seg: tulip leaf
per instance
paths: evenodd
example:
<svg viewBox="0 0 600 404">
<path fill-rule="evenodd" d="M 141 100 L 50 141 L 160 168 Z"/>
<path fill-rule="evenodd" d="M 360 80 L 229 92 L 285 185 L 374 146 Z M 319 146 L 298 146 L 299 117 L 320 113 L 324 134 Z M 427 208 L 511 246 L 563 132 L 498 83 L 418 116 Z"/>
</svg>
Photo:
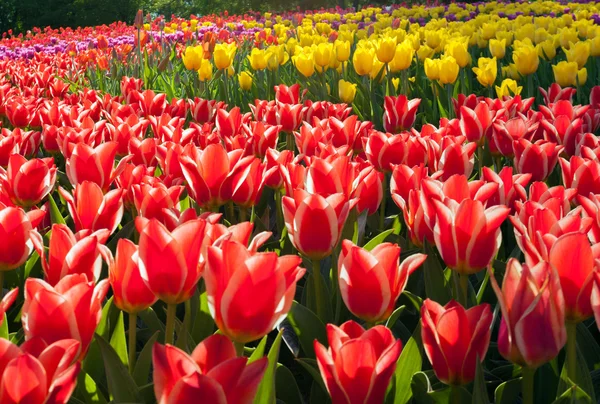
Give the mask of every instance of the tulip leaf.
<svg viewBox="0 0 600 404">
<path fill-rule="evenodd" d="M 293 300 L 292 306 L 288 314 L 287 319 L 298 337 L 302 348 L 306 357 L 315 358 L 315 353 L 313 343 L 315 339 L 323 344 L 327 344 L 327 336 L 325 326 L 321 321 L 314 313 L 304 306 Z"/>
<path fill-rule="evenodd" d="M 597 341 L 583 322 L 577 325 L 577 344 L 581 347 L 585 347 L 585 354 L 584 356 L 589 369 L 595 369 L 600 367 L 600 346 Z"/>
<path fill-rule="evenodd" d="M 521 392 L 521 379 L 514 379 L 503 383 L 498 386 L 495 391 L 495 404 L 512 404 L 518 401 L 519 396 Z"/>
<path fill-rule="evenodd" d="M 154 389 L 154 383 L 149 383 L 145 385 L 140 387 L 139 392 L 141 398 L 143 403 L 155 403 L 156 399 Z"/>
<path fill-rule="evenodd" d="M 128 367 L 128 355 L 123 316 L 123 312 L 119 311 L 119 316 L 112 334 L 110 340 L 110 345 L 112 346 L 124 365 Z"/>
<path fill-rule="evenodd" d="M 132 375 L 136 383 L 140 387 L 148 383 L 150 371 L 152 363 L 152 353 L 153 347 L 158 339 L 160 332 L 156 331 L 150 338 L 146 343 L 139 355 L 135 364 L 133 375 Z"/>
<path fill-rule="evenodd" d="M 191 337 L 195 343 L 199 343 L 206 338 L 214 333 L 215 324 L 208 307 L 207 291 L 203 291 L 199 296 L 199 303 L 191 332 Z"/>
<path fill-rule="evenodd" d="M 370 251 L 374 249 L 377 245 L 382 244 L 387 237 L 394 232 L 394 229 L 389 229 L 385 231 L 380 233 L 372 239 L 369 242 L 365 244 L 363 248 L 368 251 Z"/>
<path fill-rule="evenodd" d="M 596 402 L 593 385 L 585 357 L 578 346 L 577 349 L 577 354 L 576 365 L 577 363 L 575 380 L 571 380 L 567 375 L 568 371 L 567 369 L 568 365 L 568 358 L 566 358 L 561 372 L 560 379 L 557 390 L 557 398 L 562 397 L 564 393 L 570 389 L 575 385 L 579 386 L 591 398 L 593 402 Z"/>
<path fill-rule="evenodd" d="M 329 300 L 330 293 L 325 281 L 325 278 L 320 270 L 316 271 L 313 271 L 308 275 L 304 289 L 306 296 L 306 306 L 316 314 L 318 314 L 317 309 L 317 302 L 318 294 L 320 293 L 322 300 L 322 304 L 324 312 L 317 317 L 324 323 L 328 323 L 333 321 L 333 311 L 330 299 Z M 317 291 L 315 284 L 319 285 L 320 291 Z M 315 277 L 319 278 L 317 282 L 315 282 Z"/>
<path fill-rule="evenodd" d="M 266 334 L 261 340 L 260 342 L 248 359 L 248 363 L 251 363 L 263 357 L 265 352 L 266 344 L 268 337 Z"/>
<path fill-rule="evenodd" d="M 0 338 L 5 339 L 9 339 L 8 319 L 6 313 L 4 313 L 3 316 L 3 320 L 1 325 L 0 326 Z"/>
<path fill-rule="evenodd" d="M 295 378 L 292 372 L 288 368 L 278 362 L 275 377 L 275 381 L 276 399 L 288 404 L 302 404 L 303 402 L 301 394 Z"/>
<path fill-rule="evenodd" d="M 413 333 L 413 335 L 408 341 L 402 350 L 401 354 L 396 364 L 395 377 L 394 403 L 399 404 L 403 404 L 409 402 L 413 395 L 411 386 L 414 373 L 421 372 L 422 364 L 422 354 L 420 346 L 421 342 L 420 332 L 422 326 L 418 325 Z"/>
<path fill-rule="evenodd" d="M 81 370 L 77 378 L 77 385 L 76 390 L 74 394 L 87 404 L 106 404 L 107 401 L 99 389 L 96 383 L 89 374 L 82 370 Z"/>
<path fill-rule="evenodd" d="M 101 352 L 105 369 L 109 392 L 112 400 L 116 402 L 141 402 L 138 388 L 135 382 L 129 373 L 128 369 L 121 361 L 117 353 L 105 339 L 98 335 L 94 338 L 97 342 Z"/>
<path fill-rule="evenodd" d="M 165 325 L 160 321 L 156 313 L 151 307 L 145 310 L 138 313 L 138 315 L 141 319 L 148 327 L 152 332 L 156 332 L 156 331 L 160 332 L 160 340 L 164 340 Z"/>
<path fill-rule="evenodd" d="M 267 356 L 268 360 L 268 365 L 257 391 L 254 401 L 255 404 L 276 404 L 276 393 L 275 374 L 278 360 L 282 337 L 282 331 L 279 331 L 271 347 Z"/>
<path fill-rule="evenodd" d="M 107 245 L 111 252 L 115 253 L 118 241 L 123 238 L 126 239 L 130 238 L 133 233 L 135 226 L 135 221 L 132 221 L 126 224 L 120 229 L 118 233 L 115 234 Z"/>
<path fill-rule="evenodd" d="M 553 404 L 590 404 L 594 402 L 590 396 L 582 389 L 578 385 L 574 385 L 568 389 L 555 400 Z"/>
<path fill-rule="evenodd" d="M 386 322 L 385 326 L 388 328 L 392 328 L 406 308 L 406 307 L 407 306 L 403 305 L 393 311 L 393 312 Z"/>
<path fill-rule="evenodd" d="M 48 194 L 48 200 L 50 205 L 50 209 L 51 221 L 54 224 L 66 224 L 66 223 L 54 199 L 51 194 Z"/>
<path fill-rule="evenodd" d="M 443 305 L 447 304 L 451 300 L 450 289 L 448 286 L 448 281 L 444 275 L 444 271 L 437 256 L 437 255 L 431 245 L 425 240 L 424 248 L 427 258 L 422 266 L 426 293 L 427 297 Z"/>
<path fill-rule="evenodd" d="M 486 386 L 483 367 L 478 356 L 477 361 L 476 369 L 475 378 L 473 386 L 473 403 L 488 404 L 490 403 Z"/>
<path fill-rule="evenodd" d="M 319 370 L 318 365 L 316 359 L 300 358 L 296 360 L 309 374 L 313 379 L 315 383 L 319 385 L 324 392 L 327 393 L 327 390 Z"/>
</svg>

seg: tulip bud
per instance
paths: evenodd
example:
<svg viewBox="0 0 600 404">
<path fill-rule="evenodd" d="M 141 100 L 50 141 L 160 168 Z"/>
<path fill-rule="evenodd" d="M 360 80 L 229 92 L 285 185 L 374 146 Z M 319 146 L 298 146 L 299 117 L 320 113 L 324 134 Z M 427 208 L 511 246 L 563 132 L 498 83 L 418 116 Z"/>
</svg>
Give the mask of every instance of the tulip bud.
<svg viewBox="0 0 600 404">
<path fill-rule="evenodd" d="M 253 79 L 252 75 L 245 71 L 242 72 L 242 73 L 238 75 L 239 84 L 241 89 L 244 91 L 248 91 L 251 89 L 252 85 Z"/>
<path fill-rule="evenodd" d="M 338 83 L 339 89 L 339 96 L 341 100 L 345 103 L 350 104 L 352 103 L 355 97 L 356 93 L 357 84 L 353 83 L 340 79 Z"/>
<path fill-rule="evenodd" d="M 494 83 L 496 79 L 497 71 L 497 62 L 496 58 L 488 58 L 480 57 L 478 60 L 478 67 L 474 67 L 473 70 L 479 83 L 485 87 L 491 87 Z"/>
</svg>

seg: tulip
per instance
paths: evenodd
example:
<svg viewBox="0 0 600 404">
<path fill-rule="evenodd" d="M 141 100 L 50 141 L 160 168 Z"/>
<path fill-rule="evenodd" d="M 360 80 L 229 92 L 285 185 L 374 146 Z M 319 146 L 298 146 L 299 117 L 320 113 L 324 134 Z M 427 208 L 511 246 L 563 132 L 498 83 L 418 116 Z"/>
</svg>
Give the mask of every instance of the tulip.
<svg viewBox="0 0 600 404">
<path fill-rule="evenodd" d="M 585 41 L 578 41 L 574 43 L 571 43 L 569 49 L 562 48 L 567 58 L 567 61 L 571 63 L 577 63 L 578 69 L 581 69 L 585 66 L 590 55 L 590 43 Z"/>
<path fill-rule="evenodd" d="M 513 97 L 520 94 L 522 90 L 522 86 L 518 86 L 518 83 L 514 80 L 510 78 L 506 78 L 502 82 L 499 88 L 498 86 L 495 87 L 497 96 L 498 98 L 503 99 L 506 97 Z"/>
<path fill-rule="evenodd" d="M 350 201 L 341 193 L 333 194 L 325 198 L 317 194 L 312 195 L 301 189 L 295 189 L 292 196 L 286 196 L 282 197 L 283 214 L 288 234 L 295 248 L 312 260 L 320 260 L 331 254 L 334 248 L 338 243 L 349 212 L 356 202 Z"/>
<path fill-rule="evenodd" d="M 352 63 L 354 68 L 356 72 L 359 76 L 364 76 L 370 74 L 373 69 L 375 55 L 373 50 L 368 48 L 358 47 L 355 51 L 353 56 Z"/>
<path fill-rule="evenodd" d="M 335 55 L 338 62 L 346 62 L 349 60 L 351 49 L 351 44 L 349 41 L 335 40 L 334 45 Z"/>
<path fill-rule="evenodd" d="M 302 52 L 292 57 L 293 64 L 302 75 L 307 78 L 313 76 L 315 69 L 315 63 L 314 58 L 312 53 Z"/>
<path fill-rule="evenodd" d="M 425 73 L 428 79 L 432 81 L 441 79 L 440 78 L 440 63 L 439 59 L 433 59 L 427 58 L 424 63 L 424 67 Z"/>
<path fill-rule="evenodd" d="M 569 188 L 576 188 L 579 195 L 588 196 L 591 194 L 600 194 L 600 162 L 586 159 L 576 156 L 572 156 L 569 161 L 563 158 L 559 158 L 559 162 L 562 172 L 563 185 Z"/>
<path fill-rule="evenodd" d="M 548 61 L 553 60 L 556 55 L 556 47 L 553 39 L 549 39 L 536 45 L 536 49 L 538 56 Z"/>
<path fill-rule="evenodd" d="M 492 58 L 488 58 L 480 57 L 478 60 L 478 67 L 474 67 L 473 71 L 476 75 L 476 77 L 480 84 L 485 87 L 492 87 L 496 79 L 497 71 L 497 62 L 496 57 Z"/>
<path fill-rule="evenodd" d="M 154 218 L 159 220 L 169 228 L 173 228 L 172 221 L 173 218 L 179 210 L 179 200 L 184 188 L 181 186 L 174 186 L 167 188 L 162 182 L 158 182 L 151 185 L 146 183 L 132 185 L 133 202 L 138 215 L 150 219 Z"/>
<path fill-rule="evenodd" d="M 107 293 L 109 285 L 108 280 L 102 280 L 96 285 L 83 274 L 66 275 L 53 287 L 41 279 L 33 278 L 28 278 L 25 283 L 25 298 L 21 318 L 26 341 L 38 338 L 48 345 L 64 339 L 75 339 L 81 343 L 81 358 L 83 358 L 94 336 L 95 331 L 102 317 L 102 303 Z"/>
<path fill-rule="evenodd" d="M 40 223 L 44 216 L 44 212 L 40 210 L 33 210 L 26 214 L 21 208 L 11 207 L 5 207 L 0 201 L 0 239 L 4 241 L 0 245 L 0 278 L 2 278 L 5 271 L 9 271 L 15 269 L 24 264 L 32 251 L 33 247 L 29 241 L 29 235 L 32 229 Z M 3 282 L 0 280 L 0 291 Z"/>
<path fill-rule="evenodd" d="M 456 80 L 458 76 L 459 70 L 459 66 L 456 60 L 451 56 L 443 56 L 439 61 L 439 65 L 440 83 L 445 85 L 446 84 L 453 84 Z"/>
<path fill-rule="evenodd" d="M 250 63 L 252 69 L 256 71 L 265 69 L 267 65 L 267 61 L 265 57 L 265 50 L 256 48 L 253 48 L 251 52 L 247 57 Z"/>
<path fill-rule="evenodd" d="M 553 83 L 547 91 L 540 87 L 539 90 L 543 97 L 546 105 L 557 103 L 559 101 L 567 101 L 571 104 L 574 95 L 578 90 L 569 87 L 563 88 L 557 83 Z"/>
<path fill-rule="evenodd" d="M 329 43 L 321 43 L 314 47 L 313 54 L 314 62 L 317 68 L 318 72 L 326 71 L 332 60 L 336 60 L 335 59 L 333 44 Z"/>
<path fill-rule="evenodd" d="M 210 311 L 221 332 L 238 343 L 247 343 L 261 338 L 275 328 L 286 316 L 291 307 L 296 289 L 296 282 L 304 275 L 305 270 L 299 267 L 301 260 L 299 256 L 287 256 L 277 257 L 277 253 L 256 253 L 248 250 L 246 246 L 236 241 L 223 240 L 218 247 L 209 247 L 206 270 L 204 276 Z M 257 295 L 264 298 L 257 299 Z"/>
<path fill-rule="evenodd" d="M 506 39 L 490 39 L 489 44 L 489 48 L 491 55 L 497 59 L 501 59 L 504 58 L 506 50 Z"/>
<path fill-rule="evenodd" d="M 392 73 L 408 69 L 411 65 L 414 57 L 415 51 L 411 42 L 406 40 L 397 45 L 395 54 L 394 59 L 390 62 L 389 66 Z"/>
<path fill-rule="evenodd" d="M 535 48 L 531 45 L 525 45 L 514 49 L 513 56 L 513 60 L 515 64 L 516 68 L 521 75 L 526 76 L 530 75 L 536 72 L 538 68 L 539 64 L 539 57 L 537 52 Z"/>
<path fill-rule="evenodd" d="M 394 133 L 398 133 L 402 131 L 410 129 L 414 123 L 417 111 L 421 101 L 419 98 L 409 100 L 404 94 L 396 97 L 388 96 L 385 97 L 384 108 L 384 114 L 383 118 L 384 122 L 384 127 L 387 132 Z"/>
<path fill-rule="evenodd" d="M 566 343 L 565 312 L 564 298 L 558 275 L 546 262 L 541 262 L 530 268 L 526 265 L 522 265 L 512 257 L 508 262 L 501 290 L 492 274 L 490 276 L 493 288 L 498 298 L 502 312 L 502 319 L 499 332 L 498 347 L 502 356 L 514 363 L 534 369 L 555 358 Z"/>
<path fill-rule="evenodd" d="M 477 362 L 484 360 L 489 344 L 493 317 L 492 312 L 488 304 L 482 304 L 466 310 L 459 304 L 453 300 L 443 307 L 435 301 L 426 298 L 421 308 L 421 333 L 425 352 L 438 379 L 448 385 L 462 385 L 467 384 L 474 380 Z"/>
<path fill-rule="evenodd" d="M 460 106 L 460 129 L 462 134 L 466 137 L 469 142 L 474 142 L 480 144 L 484 141 L 484 137 L 488 132 L 492 125 L 493 113 L 486 102 L 479 102 L 476 107 L 472 109 L 466 106 Z"/>
<path fill-rule="evenodd" d="M 208 80 L 211 80 L 213 75 L 213 66 L 209 59 L 202 59 L 200 63 L 200 66 L 197 71 L 199 80 L 202 82 L 204 82 Z"/>
<path fill-rule="evenodd" d="M 379 61 L 385 64 L 390 63 L 394 59 L 396 51 L 397 42 L 396 37 L 390 37 L 386 36 L 382 38 L 377 42 L 376 51 L 376 55 Z"/>
<path fill-rule="evenodd" d="M 339 97 L 341 101 L 348 104 L 352 103 L 355 97 L 356 93 L 357 84 L 353 83 L 340 79 L 338 83 L 339 91 Z"/>
<path fill-rule="evenodd" d="M 387 320 L 393 311 L 397 300 L 407 284 L 409 275 L 413 272 L 424 262 L 426 255 L 422 254 L 415 254 L 405 259 L 400 266 L 399 261 L 401 250 L 397 245 L 389 243 L 378 244 L 371 252 L 359 247 L 348 240 L 344 240 L 338 263 L 339 285 L 341 295 L 345 304 L 354 315 L 370 323 L 375 323 Z"/>
<path fill-rule="evenodd" d="M 66 159 L 66 173 L 69 180 L 73 186 L 81 183 L 84 181 L 90 181 L 95 183 L 101 187 L 104 192 L 108 191 L 109 187 L 117 176 L 124 170 L 129 158 L 122 158 L 116 168 L 113 167 L 118 145 L 116 142 L 107 142 L 93 148 L 84 143 L 77 143 Z"/>
<path fill-rule="evenodd" d="M 0 168 L 0 185 L 14 204 L 28 208 L 41 202 L 52 190 L 56 181 L 57 169 L 53 162 L 53 158 L 28 160 L 20 154 L 14 154 L 9 157 L 7 172 Z"/>
<path fill-rule="evenodd" d="M 563 147 L 551 142 L 540 140 L 532 143 L 526 139 L 520 139 L 513 142 L 514 154 L 514 164 L 515 168 L 518 173 L 527 173 L 531 174 L 532 181 L 544 181 L 554 169 L 558 160 L 558 156 L 563 149 Z"/>
<path fill-rule="evenodd" d="M 579 70 L 576 62 L 570 62 L 562 61 L 557 64 L 552 66 L 554 77 L 557 83 L 562 87 L 584 85 L 587 78 L 587 70 L 584 68 Z"/>
<path fill-rule="evenodd" d="M 235 54 L 237 50 L 236 44 L 233 42 L 229 44 L 220 43 L 216 44 L 213 53 L 214 63 L 218 70 L 226 70 L 232 65 Z"/>
<path fill-rule="evenodd" d="M 396 362 L 400 354 L 402 347 L 401 341 L 395 339 L 391 331 L 383 325 L 376 326 L 366 331 L 358 324 L 351 320 L 338 327 L 332 324 L 327 324 L 327 333 L 329 344 L 328 350 L 315 339 L 314 346 L 318 366 L 333 403 L 337 404 L 368 403 L 380 403 L 384 402 L 386 391 L 396 367 Z"/>
<path fill-rule="evenodd" d="M 468 45 L 467 41 L 463 40 L 453 40 L 446 45 L 445 49 L 445 53 L 450 56 L 454 58 L 457 64 L 462 68 L 466 67 L 471 61 L 471 57 L 468 49 Z"/>
<path fill-rule="evenodd" d="M 19 288 L 15 288 L 5 295 L 0 301 L 0 325 L 1 327 L 5 318 L 5 314 L 9 307 L 13 304 L 16 299 L 18 295 Z"/>
<path fill-rule="evenodd" d="M 252 88 L 253 78 L 251 74 L 245 71 L 242 72 L 242 73 L 238 75 L 239 84 L 241 89 L 244 91 L 248 91 Z"/>
<path fill-rule="evenodd" d="M 191 70 L 198 70 L 200 69 L 203 56 L 202 55 L 202 51 L 200 46 L 188 46 L 185 50 L 182 55 L 182 60 L 186 69 Z"/>
<path fill-rule="evenodd" d="M 279 84 L 281 85 L 274 86 L 275 92 L 275 100 L 279 102 L 279 103 L 296 105 L 300 103 L 300 84 L 295 84 L 291 86 L 287 86 L 283 84 Z"/>
<path fill-rule="evenodd" d="M 5 339 L 0 339 L 0 403 L 45 403 L 66 404 L 69 400 L 76 387 L 78 374 L 82 365 L 76 361 L 80 347 L 79 342 L 73 339 L 64 339 L 48 345 L 39 340 L 33 340 L 26 342 L 20 347 Z"/>
<path fill-rule="evenodd" d="M 76 186 L 73 195 L 72 195 L 62 188 L 59 188 L 59 192 L 63 198 L 67 203 L 71 216 L 75 224 L 76 231 L 87 230 L 95 231 L 104 229 L 109 230 L 110 234 L 114 232 L 120 224 L 124 212 L 123 197 L 125 190 L 122 189 L 112 190 L 104 195 L 98 185 L 89 181 L 84 181 Z"/>
<path fill-rule="evenodd" d="M 213 335 L 202 341 L 194 350 L 191 355 L 172 345 L 155 344 L 152 353 L 154 391 L 158 404 L 163 404 L 181 402 L 201 402 L 220 404 L 232 403 L 251 404 L 268 365 L 268 358 L 261 358 L 251 363 L 244 357 L 236 357 L 236 351 L 234 345 L 224 335 Z"/>
<path fill-rule="evenodd" d="M 102 259 L 107 260 L 109 254 L 103 245 L 110 234 L 108 230 L 100 230 L 94 233 L 87 231 L 82 231 L 75 234 L 64 224 L 53 224 L 47 259 L 45 252 L 43 237 L 35 230 L 30 231 L 31 241 L 41 259 L 46 281 L 53 286 L 66 276 L 73 274 L 83 274 L 91 281 L 99 281 L 102 265 Z"/>
</svg>

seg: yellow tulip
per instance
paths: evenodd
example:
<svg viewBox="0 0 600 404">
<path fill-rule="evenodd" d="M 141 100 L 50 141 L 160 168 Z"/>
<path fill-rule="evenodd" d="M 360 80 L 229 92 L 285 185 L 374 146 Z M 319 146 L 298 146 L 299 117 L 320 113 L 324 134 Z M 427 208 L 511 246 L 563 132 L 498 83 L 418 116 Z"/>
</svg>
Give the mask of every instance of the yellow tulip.
<svg viewBox="0 0 600 404">
<path fill-rule="evenodd" d="M 429 80 L 439 80 L 440 78 L 440 70 L 439 59 L 435 59 L 427 58 L 424 63 L 424 67 L 425 73 Z"/>
<path fill-rule="evenodd" d="M 496 36 L 496 32 L 498 28 L 498 25 L 494 23 L 484 23 L 481 28 L 481 35 L 483 39 L 487 41 L 488 40 L 495 37 Z"/>
<path fill-rule="evenodd" d="M 539 57 L 540 57 L 548 61 L 553 59 L 556 55 L 556 48 L 554 44 L 554 41 L 552 39 L 539 43 L 536 47 Z"/>
<path fill-rule="evenodd" d="M 238 75 L 239 84 L 241 89 L 244 91 L 248 91 L 250 90 L 252 86 L 253 78 L 251 74 L 245 71 L 242 72 L 242 73 Z"/>
<path fill-rule="evenodd" d="M 265 51 L 257 48 L 253 48 L 251 52 L 247 57 L 250 62 L 251 68 L 256 71 L 262 70 L 266 68 L 267 62 L 265 55 Z"/>
<path fill-rule="evenodd" d="M 596 36 L 590 40 L 590 52 L 591 56 L 597 57 L 600 56 L 600 36 Z"/>
<path fill-rule="evenodd" d="M 506 41 L 505 45 L 507 46 L 511 46 L 513 42 L 514 34 L 510 31 L 500 31 L 496 33 L 496 38 L 500 40 L 504 39 Z"/>
<path fill-rule="evenodd" d="M 374 80 L 381 74 L 381 77 L 379 81 L 381 82 L 386 75 L 385 64 L 381 62 L 376 58 L 373 62 L 373 66 L 370 75 L 371 79 Z"/>
<path fill-rule="evenodd" d="M 585 85 L 585 84 L 587 80 L 587 69 L 585 68 L 583 68 L 579 70 L 577 76 L 578 81 L 578 85 L 582 86 Z"/>
<path fill-rule="evenodd" d="M 454 57 L 446 55 L 440 59 L 439 64 L 440 83 L 445 84 L 453 84 L 457 79 L 460 67 L 459 66 L 454 58 Z"/>
<path fill-rule="evenodd" d="M 576 86 L 579 72 L 578 66 L 579 65 L 575 62 L 562 61 L 557 64 L 552 66 L 554 74 L 555 81 L 562 87 L 571 86 Z M 587 80 L 587 70 L 584 74 Z"/>
<path fill-rule="evenodd" d="M 351 48 L 351 45 L 349 41 L 346 41 L 336 40 L 334 44 L 335 52 L 336 57 L 338 62 L 345 62 L 349 60 Z"/>
<path fill-rule="evenodd" d="M 478 67 L 474 67 L 473 71 L 476 75 L 477 79 L 481 85 L 485 87 L 489 87 L 493 85 L 496 79 L 497 73 L 497 58 L 488 58 L 480 57 L 478 60 Z"/>
<path fill-rule="evenodd" d="M 434 49 L 433 49 L 426 45 L 422 45 L 417 51 L 417 56 L 419 60 L 425 60 L 432 57 L 435 53 Z"/>
<path fill-rule="evenodd" d="M 508 78 L 515 80 L 519 80 L 520 78 L 519 73 L 515 65 L 511 63 L 507 66 L 503 66 L 502 69 L 502 73 L 503 77 Z"/>
<path fill-rule="evenodd" d="M 357 84 L 356 84 L 340 79 L 338 83 L 339 91 L 339 97 L 343 102 L 348 104 L 352 103 L 356 95 Z"/>
<path fill-rule="evenodd" d="M 395 37 L 383 37 L 377 42 L 376 51 L 376 55 L 378 60 L 382 63 L 387 64 L 393 60 L 396 52 L 396 45 L 397 45 Z"/>
<path fill-rule="evenodd" d="M 392 81 L 392 83 L 394 87 L 395 91 L 398 91 L 398 88 L 400 83 L 400 79 L 398 78 L 393 78 Z"/>
<path fill-rule="evenodd" d="M 397 45 L 395 55 L 389 66 L 392 72 L 396 72 L 408 69 L 412 62 L 415 52 L 411 42 L 406 40 Z"/>
<path fill-rule="evenodd" d="M 212 63 L 207 59 L 201 59 L 201 63 L 199 68 L 198 71 L 198 76 L 200 81 L 203 82 L 212 79 L 213 67 Z"/>
<path fill-rule="evenodd" d="M 429 30 L 425 32 L 425 38 L 427 46 L 428 46 L 433 49 L 436 49 L 440 47 L 442 43 L 442 37 L 439 31 L 438 31 Z"/>
<path fill-rule="evenodd" d="M 489 44 L 489 49 L 492 56 L 498 59 L 500 59 L 504 58 L 506 49 L 506 39 L 500 39 L 502 40 L 494 39 L 490 39 Z"/>
<path fill-rule="evenodd" d="M 458 40 L 452 41 L 446 44 L 445 50 L 445 54 L 454 58 L 457 64 L 461 67 L 466 67 L 470 63 L 471 59 L 470 54 L 468 50 L 468 42 L 465 38 L 465 40 Z"/>
<path fill-rule="evenodd" d="M 220 70 L 227 69 L 232 65 L 236 50 L 238 50 L 235 43 L 228 44 L 216 44 L 213 54 L 215 66 Z"/>
<path fill-rule="evenodd" d="M 307 52 L 303 51 L 292 57 L 293 62 L 295 66 L 302 75 L 306 77 L 309 77 L 313 75 L 315 71 L 315 64 L 312 52 Z"/>
<path fill-rule="evenodd" d="M 518 86 L 517 82 L 514 80 L 509 78 L 503 80 L 500 87 L 498 86 L 495 87 L 498 98 L 502 98 L 506 96 L 514 96 L 520 94 L 522 90 L 522 86 Z"/>
<path fill-rule="evenodd" d="M 374 58 L 374 53 L 372 49 L 362 48 L 358 47 L 354 53 L 352 62 L 355 70 L 358 75 L 363 76 L 371 73 L 373 68 Z"/>
<path fill-rule="evenodd" d="M 561 29 L 559 36 L 558 35 L 560 45 L 564 48 L 569 48 L 571 43 L 575 43 L 579 41 L 579 36 L 576 30 L 574 29 L 563 29 L 562 31 Z"/>
<path fill-rule="evenodd" d="M 329 43 L 321 43 L 315 47 L 313 52 L 314 56 L 314 61 L 319 71 L 327 70 L 331 61 L 334 56 L 333 51 L 333 44 Z"/>
<path fill-rule="evenodd" d="M 578 64 L 578 68 L 581 69 L 586 64 L 590 54 L 590 46 L 589 42 L 584 42 L 570 43 L 570 48 L 568 49 L 562 48 L 567 57 L 567 61 L 571 62 L 575 62 Z"/>
<path fill-rule="evenodd" d="M 539 64 L 539 57 L 537 51 L 533 46 L 529 45 L 522 45 L 514 50 L 513 56 L 513 60 L 517 69 L 520 74 L 524 76 L 532 74 L 536 72 L 538 68 Z"/>
<path fill-rule="evenodd" d="M 197 70 L 200 68 L 202 59 L 202 52 L 197 49 L 197 47 L 188 46 L 182 55 L 182 60 L 186 69 L 191 70 Z"/>
</svg>

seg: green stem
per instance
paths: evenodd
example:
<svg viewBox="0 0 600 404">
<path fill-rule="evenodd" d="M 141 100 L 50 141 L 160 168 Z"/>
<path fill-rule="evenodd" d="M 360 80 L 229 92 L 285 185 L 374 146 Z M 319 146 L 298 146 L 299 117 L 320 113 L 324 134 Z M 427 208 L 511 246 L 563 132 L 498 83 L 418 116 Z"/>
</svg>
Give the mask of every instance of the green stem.
<svg viewBox="0 0 600 404">
<path fill-rule="evenodd" d="M 286 135 L 286 147 L 288 151 L 294 152 L 295 148 L 293 132 L 287 132 Z"/>
<path fill-rule="evenodd" d="M 483 179 L 483 169 L 484 165 L 483 156 L 483 145 L 478 145 L 477 148 L 478 167 L 479 171 L 479 179 Z"/>
<path fill-rule="evenodd" d="M 282 209 L 282 192 L 279 188 L 275 192 L 276 217 L 276 219 L 277 229 L 278 229 L 283 232 L 284 221 Z"/>
<path fill-rule="evenodd" d="M 447 84 L 446 87 L 448 106 L 448 118 L 452 120 L 455 116 L 455 114 L 453 104 L 452 102 L 453 84 Z"/>
<path fill-rule="evenodd" d="M 449 403 L 452 404 L 462 404 L 460 386 L 458 385 L 451 385 L 450 388 L 450 399 Z"/>
<path fill-rule="evenodd" d="M 464 274 L 459 274 L 460 287 L 461 291 L 461 303 L 466 309 L 468 305 L 468 281 L 469 283 L 468 275 Z"/>
<path fill-rule="evenodd" d="M 315 297 L 316 313 L 319 318 L 325 322 L 326 319 L 324 301 L 324 297 L 322 291 L 323 287 L 322 283 L 323 279 L 320 270 L 320 260 L 313 260 L 313 272 L 312 276 L 314 293 Z"/>
<path fill-rule="evenodd" d="M 243 357 L 244 355 L 244 350 L 245 344 L 243 343 L 238 342 L 234 341 L 234 344 L 237 356 L 239 357 Z"/>
<path fill-rule="evenodd" d="M 176 313 L 177 304 L 167 304 L 167 314 L 165 334 L 165 344 L 173 344 L 174 338 L 174 327 L 175 323 Z"/>
<path fill-rule="evenodd" d="M 235 224 L 235 218 L 234 205 L 232 201 L 228 201 L 230 202 L 227 202 L 227 217 L 230 223 L 231 224 Z"/>
<path fill-rule="evenodd" d="M 402 81 L 401 86 L 402 90 L 402 94 L 408 97 L 408 69 L 406 69 L 401 71 L 401 79 Z"/>
<path fill-rule="evenodd" d="M 577 333 L 576 331 L 577 323 L 569 321 L 566 322 L 567 338 L 567 342 L 566 346 L 567 350 L 567 374 L 570 380 L 574 382 L 576 378 L 577 360 L 577 343 L 576 339 Z"/>
<path fill-rule="evenodd" d="M 527 367 L 522 367 L 522 404 L 534 404 L 534 377 L 536 369 Z"/>
<path fill-rule="evenodd" d="M 534 89 L 533 74 L 527 76 L 527 82 L 528 96 L 531 97 L 535 97 Z"/>
<path fill-rule="evenodd" d="M 130 374 L 133 374 L 135 366 L 136 358 L 136 346 L 137 318 L 137 314 L 133 313 L 129 313 L 129 322 L 128 335 L 129 339 L 128 344 L 129 368 Z"/>
<path fill-rule="evenodd" d="M 3 292 L 4 284 L 4 275 L 5 277 L 4 271 L 0 271 L 0 301 L 4 296 L 4 290 Z"/>
<path fill-rule="evenodd" d="M 382 183 L 382 196 L 383 194 L 382 200 L 380 205 L 380 209 L 379 228 L 380 232 L 383 232 L 385 228 L 385 213 L 386 201 L 387 185 L 387 181 L 385 176 L 384 174 L 384 179 Z"/>
<path fill-rule="evenodd" d="M 239 211 L 240 211 L 239 215 L 240 221 L 240 223 L 248 221 L 247 220 L 247 212 L 246 208 L 242 207 L 240 207 Z"/>
</svg>

